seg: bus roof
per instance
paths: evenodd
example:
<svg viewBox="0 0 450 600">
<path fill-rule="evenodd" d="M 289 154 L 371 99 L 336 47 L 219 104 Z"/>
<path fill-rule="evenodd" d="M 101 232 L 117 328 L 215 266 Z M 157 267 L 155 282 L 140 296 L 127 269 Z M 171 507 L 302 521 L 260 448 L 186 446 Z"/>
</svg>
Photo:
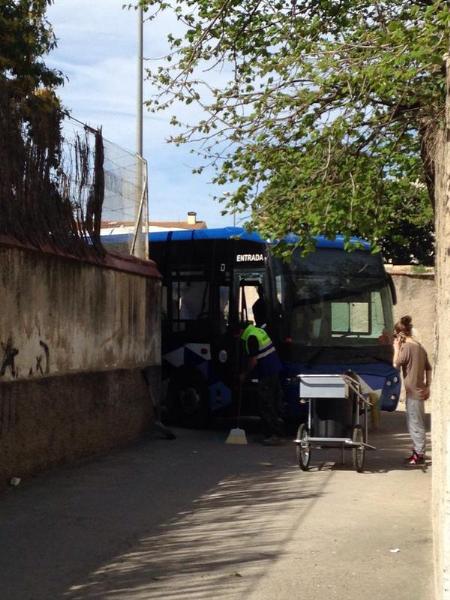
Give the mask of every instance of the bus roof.
<svg viewBox="0 0 450 600">
<path fill-rule="evenodd" d="M 262 243 L 266 241 L 256 232 L 251 233 L 242 228 L 236 227 L 225 227 L 223 228 L 218 228 L 191 230 L 181 230 L 154 232 L 149 234 L 149 238 L 150 242 L 182 241 L 197 240 L 220 239 L 224 240 L 236 238 L 248 241 L 252 241 Z"/>
<path fill-rule="evenodd" d="M 235 227 L 226 227 L 224 228 L 217 228 L 193 230 L 178 230 L 149 233 L 149 242 L 156 242 L 202 240 L 207 240 L 220 239 L 224 240 L 236 238 L 249 241 L 264 243 L 267 242 L 257 232 L 249 232 L 243 228 Z M 315 236 L 316 247 L 321 248 L 344 249 L 344 237 L 339 235 L 333 239 L 329 239 L 323 236 Z M 364 250 L 370 250 L 370 244 L 360 238 L 352 237 L 351 240 L 354 243 L 362 244 Z M 290 234 L 285 237 L 286 242 L 295 243 L 298 239 L 298 235 Z"/>
</svg>

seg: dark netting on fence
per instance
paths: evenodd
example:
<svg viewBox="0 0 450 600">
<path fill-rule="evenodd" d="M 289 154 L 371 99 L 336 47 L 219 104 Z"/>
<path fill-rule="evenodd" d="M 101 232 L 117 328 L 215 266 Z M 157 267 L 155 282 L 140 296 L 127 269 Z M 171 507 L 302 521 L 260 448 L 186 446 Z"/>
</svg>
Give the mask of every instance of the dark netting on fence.
<svg viewBox="0 0 450 600">
<path fill-rule="evenodd" d="M 74 129 L 72 138 L 65 135 L 59 106 L 47 105 L 38 98 L 36 106 L 25 115 L 15 99 L 0 90 L 0 234 L 41 249 L 48 248 L 79 256 L 104 255 L 100 234 L 102 209 L 104 194 L 104 146 L 101 132 L 79 125 Z"/>
</svg>

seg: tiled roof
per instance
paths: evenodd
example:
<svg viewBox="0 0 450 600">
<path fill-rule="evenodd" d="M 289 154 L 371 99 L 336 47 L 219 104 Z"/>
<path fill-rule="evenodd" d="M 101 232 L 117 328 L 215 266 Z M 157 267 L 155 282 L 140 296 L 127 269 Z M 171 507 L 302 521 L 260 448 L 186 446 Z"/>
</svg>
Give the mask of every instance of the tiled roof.
<svg viewBox="0 0 450 600">
<path fill-rule="evenodd" d="M 190 224 L 186 221 L 149 221 L 149 226 L 153 226 L 157 227 L 170 229 L 174 228 L 185 229 L 207 229 L 206 221 L 198 221 L 194 224 Z"/>
<path fill-rule="evenodd" d="M 207 229 L 206 221 L 198 221 L 194 224 L 190 224 L 186 221 L 149 221 L 149 227 L 156 227 L 159 229 L 165 229 L 169 230 L 174 229 L 183 229 L 190 230 Z M 101 222 L 101 229 L 109 229 L 128 228 L 134 226 L 134 222 L 130 221 L 113 221 L 106 220 Z"/>
</svg>

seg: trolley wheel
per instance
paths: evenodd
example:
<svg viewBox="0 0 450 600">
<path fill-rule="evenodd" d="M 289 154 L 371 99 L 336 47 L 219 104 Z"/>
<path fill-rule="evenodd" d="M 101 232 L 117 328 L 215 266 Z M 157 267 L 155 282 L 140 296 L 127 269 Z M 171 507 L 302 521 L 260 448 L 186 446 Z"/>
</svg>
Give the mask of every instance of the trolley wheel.
<svg viewBox="0 0 450 600">
<path fill-rule="evenodd" d="M 353 447 L 352 451 L 353 465 L 356 470 L 360 473 L 364 471 L 365 458 L 365 454 L 366 450 L 364 446 Z M 363 429 L 361 425 L 356 425 L 353 427 L 352 438 L 353 443 L 363 443 L 365 442 Z"/>
<path fill-rule="evenodd" d="M 300 468 L 304 471 L 308 471 L 311 455 L 311 451 L 309 443 L 307 442 L 309 434 L 309 432 L 305 424 L 301 424 L 298 429 L 297 434 L 297 440 L 301 440 L 297 444 L 296 450 L 297 456 L 297 460 Z"/>
</svg>

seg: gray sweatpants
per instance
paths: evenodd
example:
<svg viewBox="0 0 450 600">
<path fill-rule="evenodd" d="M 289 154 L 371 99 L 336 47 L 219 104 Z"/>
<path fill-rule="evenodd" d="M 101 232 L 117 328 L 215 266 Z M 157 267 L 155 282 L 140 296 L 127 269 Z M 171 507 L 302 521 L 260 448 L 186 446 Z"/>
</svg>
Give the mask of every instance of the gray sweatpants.
<svg viewBox="0 0 450 600">
<path fill-rule="evenodd" d="M 407 396 L 406 401 L 406 406 L 407 428 L 413 443 L 413 447 L 416 453 L 422 455 L 425 453 L 426 441 L 425 416 L 424 401 L 415 399 Z"/>
</svg>

